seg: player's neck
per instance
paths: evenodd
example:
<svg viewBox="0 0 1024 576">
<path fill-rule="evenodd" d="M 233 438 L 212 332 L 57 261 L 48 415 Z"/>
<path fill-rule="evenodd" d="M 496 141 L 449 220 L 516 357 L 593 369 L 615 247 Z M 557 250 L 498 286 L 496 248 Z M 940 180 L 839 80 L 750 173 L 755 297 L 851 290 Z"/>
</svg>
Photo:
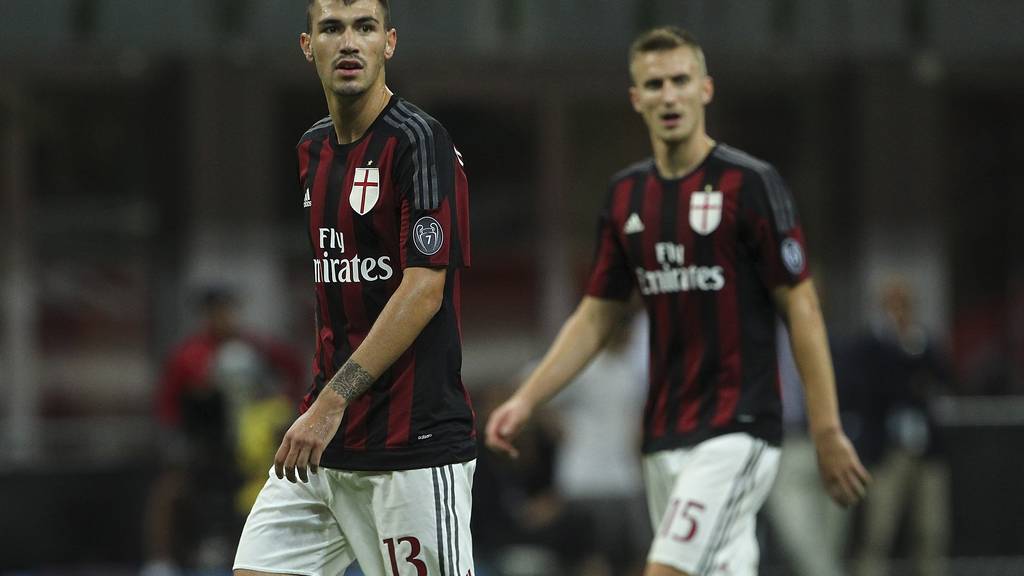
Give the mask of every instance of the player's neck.
<svg viewBox="0 0 1024 576">
<path fill-rule="evenodd" d="M 676 179 L 687 175 L 702 163 L 715 145 L 715 141 L 702 131 L 690 138 L 676 142 L 667 142 L 655 139 L 653 143 L 654 157 L 657 168 L 661 176 L 668 179 Z"/>
<path fill-rule="evenodd" d="M 352 97 L 343 97 L 332 94 L 328 97 L 328 106 L 339 144 L 349 144 L 361 138 L 387 105 L 392 95 L 392 93 L 383 82 L 360 94 Z"/>
</svg>

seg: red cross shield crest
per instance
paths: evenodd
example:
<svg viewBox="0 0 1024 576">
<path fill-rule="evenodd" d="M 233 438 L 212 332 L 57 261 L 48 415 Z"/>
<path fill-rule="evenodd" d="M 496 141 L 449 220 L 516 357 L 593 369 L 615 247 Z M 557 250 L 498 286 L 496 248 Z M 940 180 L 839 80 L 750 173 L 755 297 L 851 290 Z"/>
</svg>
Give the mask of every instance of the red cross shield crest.
<svg viewBox="0 0 1024 576">
<path fill-rule="evenodd" d="M 351 208 L 360 215 L 364 215 L 374 207 L 379 198 L 379 172 L 378 168 L 356 168 L 349 199 Z"/>
<path fill-rule="evenodd" d="M 723 197 L 722 192 L 708 189 L 702 192 L 693 192 L 690 203 L 689 221 L 693 230 L 701 235 L 707 235 L 716 230 L 721 221 Z"/>
</svg>

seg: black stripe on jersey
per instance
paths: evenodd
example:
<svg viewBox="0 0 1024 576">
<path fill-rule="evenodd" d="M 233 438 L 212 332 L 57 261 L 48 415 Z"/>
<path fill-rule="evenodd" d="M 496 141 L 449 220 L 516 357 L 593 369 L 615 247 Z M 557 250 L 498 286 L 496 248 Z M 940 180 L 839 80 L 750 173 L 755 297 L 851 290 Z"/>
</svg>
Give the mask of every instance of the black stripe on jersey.
<svg viewBox="0 0 1024 576">
<path fill-rule="evenodd" d="M 319 167 L 320 159 L 325 140 L 315 140 L 310 143 L 306 178 L 303 184 L 305 190 L 313 190 L 315 177 Z M 321 350 L 318 359 L 322 381 L 325 382 L 333 376 L 333 372 L 329 371 L 329 365 L 322 348 L 318 342 L 317 348 Z M 313 214 L 313 208 L 305 209 L 306 229 L 313 255 L 318 255 L 318 247 L 310 231 Z M 316 338 L 320 340 L 320 331 L 323 326 L 322 320 L 318 303 L 314 308 L 316 323 Z"/>
<path fill-rule="evenodd" d="M 744 497 L 753 485 L 756 474 L 757 466 L 764 449 L 764 442 L 754 439 L 744 467 L 734 480 L 727 503 L 720 512 L 707 546 L 698 564 L 696 574 L 705 574 L 711 572 L 715 558 L 726 540 L 734 522 Z"/>
<path fill-rule="evenodd" d="M 669 323 L 668 341 L 665 349 L 672 360 L 669 364 L 669 371 L 664 376 L 668 390 L 666 406 L 666 434 L 670 436 L 676 433 L 679 413 L 682 408 L 685 383 L 685 353 L 686 341 L 679 318 L 682 318 L 679 309 L 681 300 L 687 296 L 675 296 L 668 298 L 668 317 L 660 321 Z M 658 241 L 676 244 L 682 243 L 678 229 L 678 207 L 683 190 L 679 181 L 669 181 L 658 179 L 663 191 L 660 209 L 662 218 L 660 237 Z"/>
<path fill-rule="evenodd" d="M 716 291 L 694 293 L 699 303 L 701 322 L 701 338 L 704 342 L 703 355 L 697 377 L 700 389 L 699 430 L 710 430 L 712 420 L 717 410 L 719 386 L 718 380 L 721 370 L 718 299 Z M 734 238 L 722 238 L 722 232 L 717 235 L 713 233 L 708 235 L 694 234 L 694 243 L 696 263 L 701 266 L 715 266 L 715 241 L 732 241 Z M 721 163 L 708 163 L 701 187 L 702 191 L 709 186 L 716 189 L 721 179 L 724 167 Z M 726 210 L 724 193 L 722 211 Z M 725 220 L 724 213 L 720 219 Z"/>
<path fill-rule="evenodd" d="M 396 107 L 407 114 L 413 125 L 424 139 L 418 146 L 425 147 L 429 177 L 425 174 L 425 180 L 428 184 L 428 190 L 424 197 L 427 202 L 421 209 L 434 210 L 440 205 L 434 133 L 428 122 L 406 102 L 399 101 Z"/>
<path fill-rule="evenodd" d="M 426 162 L 425 158 L 421 158 L 423 151 L 418 144 L 412 129 L 408 127 L 397 111 L 393 107 L 384 118 L 385 122 L 396 129 L 404 132 L 409 140 L 416 145 L 412 157 L 414 169 L 413 182 L 413 204 L 416 209 L 420 209 L 421 206 L 425 204 L 424 197 L 426 186 L 423 181 L 424 172 L 420 167 Z"/>
<path fill-rule="evenodd" d="M 797 226 L 797 216 L 792 197 L 775 168 L 768 163 L 755 158 L 743 152 L 725 145 L 719 145 L 716 149 L 722 159 L 742 167 L 755 171 L 761 179 L 774 217 L 777 232 L 786 233 Z"/>
<path fill-rule="evenodd" d="M 642 213 L 644 196 L 647 180 L 649 176 L 647 172 L 639 172 L 630 176 L 632 179 L 632 186 L 629 193 L 628 212 L 626 217 L 627 221 L 630 215 Z M 639 259 L 639 265 L 643 266 L 644 245 L 643 240 L 643 234 L 631 234 L 626 236 L 626 240 L 629 244 L 629 253 L 638 255 Z M 613 218 L 611 211 L 614 206 L 614 198 L 613 201 L 609 206 L 609 213 L 608 215 L 610 222 Z"/>
<path fill-rule="evenodd" d="M 445 550 L 443 541 L 443 537 L 441 515 L 441 502 L 438 478 L 438 468 L 431 468 L 433 482 L 433 486 L 435 505 L 435 514 L 437 545 L 437 550 L 439 561 L 440 576 L 445 576 Z"/>
<path fill-rule="evenodd" d="M 389 366 L 369 392 L 372 398 L 369 412 L 373 415 L 368 421 L 366 448 L 370 450 L 385 449 L 387 440 L 390 402 L 390 391 L 378 384 L 393 382 L 393 367 Z M 353 227 L 357 251 L 362 259 L 371 258 L 376 260 L 388 254 L 381 238 L 373 229 L 374 210 L 370 210 L 365 216 L 352 211 Z M 362 297 L 367 320 L 377 319 L 390 297 L 385 283 L 368 283 L 362 285 Z M 372 134 L 363 154 L 361 164 L 365 166 L 368 160 L 373 160 L 375 166 L 379 165 L 379 158 L 388 140 L 388 135 L 377 131 Z"/>
<path fill-rule="evenodd" d="M 335 352 L 326 375 L 327 381 L 336 373 L 352 351 L 346 328 L 348 324 L 347 316 L 342 299 L 342 290 L 333 290 L 325 287 L 328 311 L 334 331 L 334 348 Z M 342 193 L 347 170 L 347 151 L 341 151 L 334 147 L 334 158 L 329 171 L 325 199 L 323 226 L 334 228 L 339 228 L 338 217 L 340 200 L 345 197 L 347 202 L 347 195 Z M 339 431 L 339 435 L 343 435 L 345 428 L 343 424 Z"/>
<path fill-rule="evenodd" d="M 332 118 L 328 116 L 318 121 L 312 126 L 303 134 L 302 138 L 305 138 L 310 135 L 314 132 L 332 124 Z"/>
</svg>

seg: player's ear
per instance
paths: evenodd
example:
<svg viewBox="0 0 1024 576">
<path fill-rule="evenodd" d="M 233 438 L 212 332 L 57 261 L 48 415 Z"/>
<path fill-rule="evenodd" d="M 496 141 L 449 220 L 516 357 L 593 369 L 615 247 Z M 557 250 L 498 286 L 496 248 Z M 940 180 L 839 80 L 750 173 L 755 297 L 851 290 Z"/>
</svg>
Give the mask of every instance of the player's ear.
<svg viewBox="0 0 1024 576">
<path fill-rule="evenodd" d="M 635 84 L 629 87 L 629 95 L 631 104 L 634 110 L 638 113 L 642 113 L 642 112 L 639 106 L 639 91 Z"/>
<path fill-rule="evenodd" d="M 311 43 L 311 36 L 307 33 L 300 33 L 299 42 L 301 51 L 308 62 L 314 62 L 314 58 Z"/>
<path fill-rule="evenodd" d="M 392 58 L 395 52 L 397 45 L 397 33 L 396 29 L 392 28 L 387 31 L 386 35 L 385 58 L 388 59 Z"/>
<path fill-rule="evenodd" d="M 713 99 L 714 93 L 714 85 L 712 77 L 708 76 L 705 76 L 701 89 L 701 98 L 704 105 L 710 104 Z"/>
</svg>

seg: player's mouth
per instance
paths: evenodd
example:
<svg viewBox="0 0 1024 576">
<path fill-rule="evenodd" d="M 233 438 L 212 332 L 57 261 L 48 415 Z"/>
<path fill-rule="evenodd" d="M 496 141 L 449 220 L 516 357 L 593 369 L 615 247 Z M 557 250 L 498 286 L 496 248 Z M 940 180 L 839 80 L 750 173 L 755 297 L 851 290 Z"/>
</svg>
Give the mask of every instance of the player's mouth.
<svg viewBox="0 0 1024 576">
<path fill-rule="evenodd" d="M 364 66 L 362 62 L 356 59 L 341 59 L 335 66 L 335 70 L 341 73 L 342 77 L 349 78 L 356 77 L 363 70 Z"/>
<path fill-rule="evenodd" d="M 679 126 L 682 120 L 682 115 L 678 113 L 666 113 L 660 115 L 660 120 L 663 126 L 667 128 L 675 128 Z"/>
</svg>

